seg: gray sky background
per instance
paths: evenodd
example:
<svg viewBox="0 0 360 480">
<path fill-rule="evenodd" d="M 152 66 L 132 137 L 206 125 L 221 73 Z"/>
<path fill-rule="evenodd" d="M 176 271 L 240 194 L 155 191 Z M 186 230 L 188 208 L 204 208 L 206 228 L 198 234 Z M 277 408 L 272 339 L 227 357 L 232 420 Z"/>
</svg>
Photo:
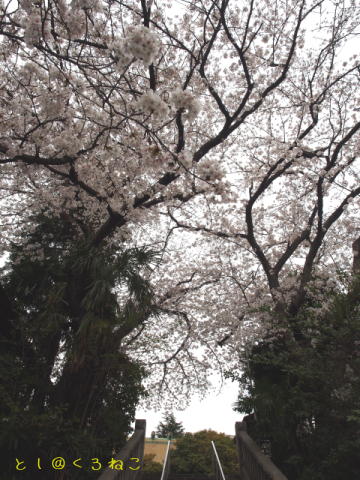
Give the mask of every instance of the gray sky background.
<svg viewBox="0 0 360 480">
<path fill-rule="evenodd" d="M 235 422 L 242 420 L 243 414 L 234 412 L 232 408 L 233 403 L 237 400 L 238 390 L 238 384 L 227 379 L 224 383 L 220 393 L 216 392 L 210 392 L 208 396 L 201 400 L 195 397 L 187 408 L 183 411 L 175 410 L 173 412 L 177 421 L 182 423 L 186 432 L 195 432 L 205 429 L 210 429 L 232 435 L 234 435 L 235 427 Z M 150 437 L 152 431 L 156 429 L 163 416 L 164 411 L 147 410 L 139 408 L 136 413 L 136 419 L 145 419 L 147 423 L 146 428 L 146 437 Z"/>
</svg>

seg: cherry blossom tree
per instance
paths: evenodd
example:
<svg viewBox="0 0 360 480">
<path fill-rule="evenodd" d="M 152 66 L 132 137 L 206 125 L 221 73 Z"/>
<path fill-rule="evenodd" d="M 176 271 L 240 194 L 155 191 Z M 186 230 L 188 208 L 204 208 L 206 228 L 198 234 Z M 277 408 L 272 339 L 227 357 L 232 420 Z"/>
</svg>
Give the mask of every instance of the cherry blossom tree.
<svg viewBox="0 0 360 480">
<path fill-rule="evenodd" d="M 161 316 L 142 318 L 122 343 L 122 349 L 137 358 L 141 358 L 154 368 L 153 386 L 183 401 L 191 387 L 206 388 L 208 370 L 236 364 L 248 339 L 259 336 L 269 322 L 268 309 L 294 316 L 314 283 L 334 281 L 334 273 L 349 266 L 349 248 L 359 235 L 356 223 L 359 204 L 359 58 L 351 52 L 359 29 L 359 8 L 352 0 L 253 0 L 245 2 L 227 0 L 151 1 L 52 0 L 32 2 L 26 1 L 1 3 L 1 91 L 0 150 L 2 210 L 1 236 L 3 252 L 22 228 L 32 229 L 27 215 L 49 207 L 56 216 L 66 215 L 82 235 L 91 238 L 92 249 L 104 243 L 158 245 L 163 251 L 163 266 L 153 274 Z"/>
</svg>

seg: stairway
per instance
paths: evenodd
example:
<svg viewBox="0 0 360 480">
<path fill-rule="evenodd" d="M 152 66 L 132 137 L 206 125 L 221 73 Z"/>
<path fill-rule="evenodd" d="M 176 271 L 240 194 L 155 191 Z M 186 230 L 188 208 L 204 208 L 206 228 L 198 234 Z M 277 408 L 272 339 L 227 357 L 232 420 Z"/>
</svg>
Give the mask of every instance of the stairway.
<svg viewBox="0 0 360 480">
<path fill-rule="evenodd" d="M 170 459 L 170 441 L 168 444 L 161 477 L 159 479 L 159 473 L 145 473 L 140 469 L 136 471 L 126 469 L 121 471 L 112 470 L 108 467 L 98 478 L 98 480 L 215 480 L 287 480 L 280 470 L 274 465 L 269 457 L 264 454 L 247 433 L 246 428 L 246 422 L 236 422 L 235 428 L 236 434 L 236 440 L 239 463 L 239 476 L 224 476 L 221 464 L 214 442 L 212 442 L 214 458 L 213 456 L 214 475 L 210 478 L 202 474 L 195 473 L 189 474 L 179 474 L 171 472 Z M 125 463 L 129 459 L 133 457 L 139 458 L 143 458 L 144 454 L 144 445 L 146 422 L 145 420 L 136 420 L 134 433 L 127 443 L 115 457 Z"/>
</svg>

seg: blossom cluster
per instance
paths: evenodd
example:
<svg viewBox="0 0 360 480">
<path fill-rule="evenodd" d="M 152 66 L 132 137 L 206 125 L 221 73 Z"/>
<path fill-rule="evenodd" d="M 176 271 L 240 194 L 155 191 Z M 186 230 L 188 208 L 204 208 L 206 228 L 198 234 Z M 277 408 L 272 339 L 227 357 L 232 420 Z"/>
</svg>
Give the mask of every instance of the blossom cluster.
<svg viewBox="0 0 360 480">
<path fill-rule="evenodd" d="M 198 115 L 200 108 L 200 104 L 197 99 L 195 99 L 194 95 L 177 87 L 170 95 L 171 103 L 173 105 L 168 105 L 157 93 L 151 90 L 143 94 L 137 102 L 136 101 L 135 107 L 146 113 L 151 114 L 160 119 L 164 119 L 170 112 L 171 106 L 174 106 L 176 110 L 185 111 L 184 117 L 191 121 Z"/>
<path fill-rule="evenodd" d="M 81 8 L 86 10 L 87 9 L 97 9 L 98 7 L 98 0 L 73 0 L 72 3 L 72 8 L 74 9 Z"/>
<path fill-rule="evenodd" d="M 25 43 L 30 47 L 34 46 L 34 44 L 38 43 L 42 35 L 42 23 L 41 18 L 39 13 L 33 10 L 29 16 L 26 21 L 24 36 Z"/>
<path fill-rule="evenodd" d="M 136 107 L 146 113 L 151 114 L 160 119 L 164 118 L 168 115 L 169 111 L 169 107 L 161 98 L 158 94 L 151 90 L 142 95 L 136 103 Z"/>
<path fill-rule="evenodd" d="M 142 26 L 137 26 L 129 29 L 127 36 L 123 39 L 116 39 L 109 44 L 110 48 L 112 51 L 119 67 L 122 67 L 128 65 L 134 57 L 142 61 L 146 65 L 152 64 L 160 49 L 161 44 L 158 38 L 149 28 Z"/>
<path fill-rule="evenodd" d="M 203 161 L 199 164 L 199 165 L 197 169 L 197 175 L 203 180 L 207 182 L 211 182 L 220 181 L 223 177 L 223 173 L 220 168 L 217 164 L 208 159 Z"/>
<path fill-rule="evenodd" d="M 172 92 L 171 97 L 171 101 L 174 106 L 177 110 L 185 110 L 187 118 L 191 121 L 199 114 L 200 110 L 200 103 L 191 92 L 177 88 Z"/>
<path fill-rule="evenodd" d="M 191 153 L 187 150 L 185 150 L 181 152 L 178 157 L 180 163 L 183 167 L 183 168 L 187 170 L 188 169 L 192 166 L 193 157 Z"/>
</svg>

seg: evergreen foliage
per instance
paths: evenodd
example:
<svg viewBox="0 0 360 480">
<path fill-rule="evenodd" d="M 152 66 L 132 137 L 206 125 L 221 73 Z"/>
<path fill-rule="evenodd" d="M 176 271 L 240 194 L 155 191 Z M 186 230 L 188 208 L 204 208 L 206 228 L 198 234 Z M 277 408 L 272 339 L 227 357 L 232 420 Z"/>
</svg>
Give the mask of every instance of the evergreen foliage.
<svg viewBox="0 0 360 480">
<path fill-rule="evenodd" d="M 176 441 L 176 448 L 171 455 L 171 467 L 173 472 L 181 474 L 201 474 L 209 476 L 213 476 L 213 451 L 211 441 L 214 441 L 225 476 L 237 474 L 239 469 L 238 464 L 235 444 L 233 439 L 222 433 L 219 433 L 212 430 L 203 430 L 195 433 L 187 433 Z"/>
<path fill-rule="evenodd" d="M 247 365 L 240 379 L 242 391 L 235 410 L 250 413 L 254 410 L 256 420 L 248 426 L 249 433 L 260 443 L 264 440 L 270 440 L 273 461 L 291 480 L 335 480 L 360 478 L 360 314 L 360 284 L 357 278 L 346 293 L 329 292 L 330 308 L 320 315 L 315 307 L 320 307 L 310 301 L 296 318 L 278 321 L 277 328 L 252 349 Z M 296 328 L 297 337 L 293 334 Z"/>
<path fill-rule="evenodd" d="M 94 252 L 85 241 L 79 242 L 76 228 L 60 219 L 43 216 L 36 218 L 37 225 L 33 233 L 25 236 L 21 244 L 13 247 L 10 259 L 2 271 L 0 289 L 4 315 L 1 319 L 0 392 L 1 401 L 0 412 L 0 446 L 2 453 L 8 460 L 3 469 L 9 476 L 15 471 L 15 458 L 24 458 L 34 467 L 37 457 L 50 458 L 58 456 L 72 458 L 107 458 L 125 442 L 140 397 L 146 394 L 142 386 L 142 381 L 146 373 L 142 367 L 129 359 L 119 348 L 122 338 L 140 325 L 153 310 L 151 287 L 141 274 L 155 259 L 154 252 L 144 249 L 117 250 L 113 247 L 98 247 Z M 73 469 L 68 472 L 70 478 L 86 478 L 95 472 Z M 33 478 L 34 472 L 29 465 L 22 478 Z M 119 306 L 117 292 L 121 288 L 123 304 Z"/>
<path fill-rule="evenodd" d="M 155 461 L 154 459 L 156 455 L 154 454 L 147 454 L 145 455 L 144 456 L 143 463 L 143 467 L 142 469 L 145 474 L 158 474 L 158 478 L 160 478 L 162 470 L 163 470 L 163 465 L 159 462 Z"/>
<path fill-rule="evenodd" d="M 162 438 L 169 438 L 169 439 L 181 437 L 184 433 L 184 429 L 181 422 L 177 422 L 173 413 L 166 413 L 164 416 L 163 421 L 159 423 L 156 432 L 157 437 Z"/>
</svg>

